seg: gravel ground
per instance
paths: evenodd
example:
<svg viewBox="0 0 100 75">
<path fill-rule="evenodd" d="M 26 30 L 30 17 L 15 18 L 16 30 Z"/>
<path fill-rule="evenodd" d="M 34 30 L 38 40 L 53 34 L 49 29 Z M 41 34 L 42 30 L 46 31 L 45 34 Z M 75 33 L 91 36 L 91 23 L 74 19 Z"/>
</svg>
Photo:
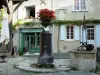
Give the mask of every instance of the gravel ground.
<svg viewBox="0 0 100 75">
<path fill-rule="evenodd" d="M 60 71 L 62 72 L 47 73 L 41 73 L 27 72 L 16 68 L 13 66 L 19 62 L 26 60 L 31 60 L 36 61 L 37 58 L 29 57 L 19 57 L 15 58 L 6 58 L 5 60 L 9 61 L 6 63 L 0 63 L 0 75 L 100 75 L 99 71 L 97 74 L 95 73 L 84 72 L 76 71 L 70 71 L 66 72 Z"/>
</svg>

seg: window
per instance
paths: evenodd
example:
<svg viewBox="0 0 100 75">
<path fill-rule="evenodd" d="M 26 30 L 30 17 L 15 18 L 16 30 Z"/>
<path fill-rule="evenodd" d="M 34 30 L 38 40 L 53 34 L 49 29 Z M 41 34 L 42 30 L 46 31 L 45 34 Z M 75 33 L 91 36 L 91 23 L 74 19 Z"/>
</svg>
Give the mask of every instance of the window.
<svg viewBox="0 0 100 75">
<path fill-rule="evenodd" d="M 85 0 L 74 0 L 74 10 L 81 10 L 79 11 L 83 10 L 86 10 L 86 7 Z"/>
<path fill-rule="evenodd" d="M 31 18 L 35 18 L 35 6 L 29 6 L 27 7 L 26 8 L 26 18 L 31 19 Z"/>
<path fill-rule="evenodd" d="M 94 26 L 87 26 L 87 39 L 90 40 L 94 40 Z"/>
<path fill-rule="evenodd" d="M 72 26 L 68 26 L 66 27 L 67 33 L 67 39 L 73 39 L 74 37 L 74 27 Z"/>
</svg>

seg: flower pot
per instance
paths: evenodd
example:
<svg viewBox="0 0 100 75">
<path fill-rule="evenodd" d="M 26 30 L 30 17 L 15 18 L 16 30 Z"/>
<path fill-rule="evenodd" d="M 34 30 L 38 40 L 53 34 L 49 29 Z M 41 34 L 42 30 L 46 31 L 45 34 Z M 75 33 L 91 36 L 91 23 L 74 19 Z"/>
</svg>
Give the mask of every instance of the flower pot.
<svg viewBox="0 0 100 75">
<path fill-rule="evenodd" d="M 42 25 L 45 27 L 49 26 L 51 23 L 51 19 L 40 19 Z"/>
</svg>

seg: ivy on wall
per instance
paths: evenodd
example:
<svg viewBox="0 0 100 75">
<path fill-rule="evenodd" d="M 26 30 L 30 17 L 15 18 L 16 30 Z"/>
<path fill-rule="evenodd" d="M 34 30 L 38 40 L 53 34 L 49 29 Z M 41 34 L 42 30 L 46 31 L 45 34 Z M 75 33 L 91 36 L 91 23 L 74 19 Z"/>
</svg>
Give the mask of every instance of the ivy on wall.
<svg viewBox="0 0 100 75">
<path fill-rule="evenodd" d="M 3 19 L 4 13 L 6 11 L 5 8 L 1 8 L 3 9 L 0 9 L 0 30 L 2 26 L 2 24 L 1 23 Z"/>
<path fill-rule="evenodd" d="M 96 20 L 84 20 L 86 21 L 78 20 L 54 20 L 50 23 L 58 26 L 65 25 L 79 25 L 77 26 L 82 25 L 83 25 L 83 21 L 85 25 L 86 24 L 100 24 L 100 19 Z M 26 26 L 35 25 L 41 24 L 41 22 L 34 22 L 36 21 L 32 22 L 34 21 L 30 22 L 21 22 L 24 20 L 18 20 L 14 25 L 13 23 L 13 27 L 12 25 L 13 29 L 16 29 L 16 27 L 22 25 Z"/>
<path fill-rule="evenodd" d="M 16 30 L 17 27 L 22 26 L 31 26 L 41 24 L 40 22 L 30 21 L 32 22 L 27 22 L 23 20 L 19 19 L 17 22 L 12 25 L 12 29 L 13 31 Z"/>
<path fill-rule="evenodd" d="M 75 25 L 79 25 L 77 26 L 82 25 L 84 24 L 82 23 L 87 24 L 100 24 L 100 19 L 95 20 L 97 19 L 93 20 L 84 20 L 86 21 L 78 20 L 54 20 L 53 23 L 55 25 L 73 25 L 71 24 Z"/>
</svg>

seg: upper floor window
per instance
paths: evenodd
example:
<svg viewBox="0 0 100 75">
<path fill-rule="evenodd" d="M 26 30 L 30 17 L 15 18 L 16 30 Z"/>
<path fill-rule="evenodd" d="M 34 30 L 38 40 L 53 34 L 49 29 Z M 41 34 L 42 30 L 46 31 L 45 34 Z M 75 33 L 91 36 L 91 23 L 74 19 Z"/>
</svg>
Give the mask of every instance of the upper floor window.
<svg viewBox="0 0 100 75">
<path fill-rule="evenodd" d="M 67 32 L 67 39 L 74 39 L 74 27 L 72 26 L 67 26 L 67 30 L 66 28 Z"/>
<path fill-rule="evenodd" d="M 86 10 L 86 5 L 85 0 L 74 0 L 74 10 L 80 10 L 78 11 Z"/>
<path fill-rule="evenodd" d="M 27 6 L 26 9 L 26 18 L 28 19 L 32 19 L 33 18 L 34 20 L 35 16 L 35 6 L 34 5 L 32 6 Z"/>
</svg>

